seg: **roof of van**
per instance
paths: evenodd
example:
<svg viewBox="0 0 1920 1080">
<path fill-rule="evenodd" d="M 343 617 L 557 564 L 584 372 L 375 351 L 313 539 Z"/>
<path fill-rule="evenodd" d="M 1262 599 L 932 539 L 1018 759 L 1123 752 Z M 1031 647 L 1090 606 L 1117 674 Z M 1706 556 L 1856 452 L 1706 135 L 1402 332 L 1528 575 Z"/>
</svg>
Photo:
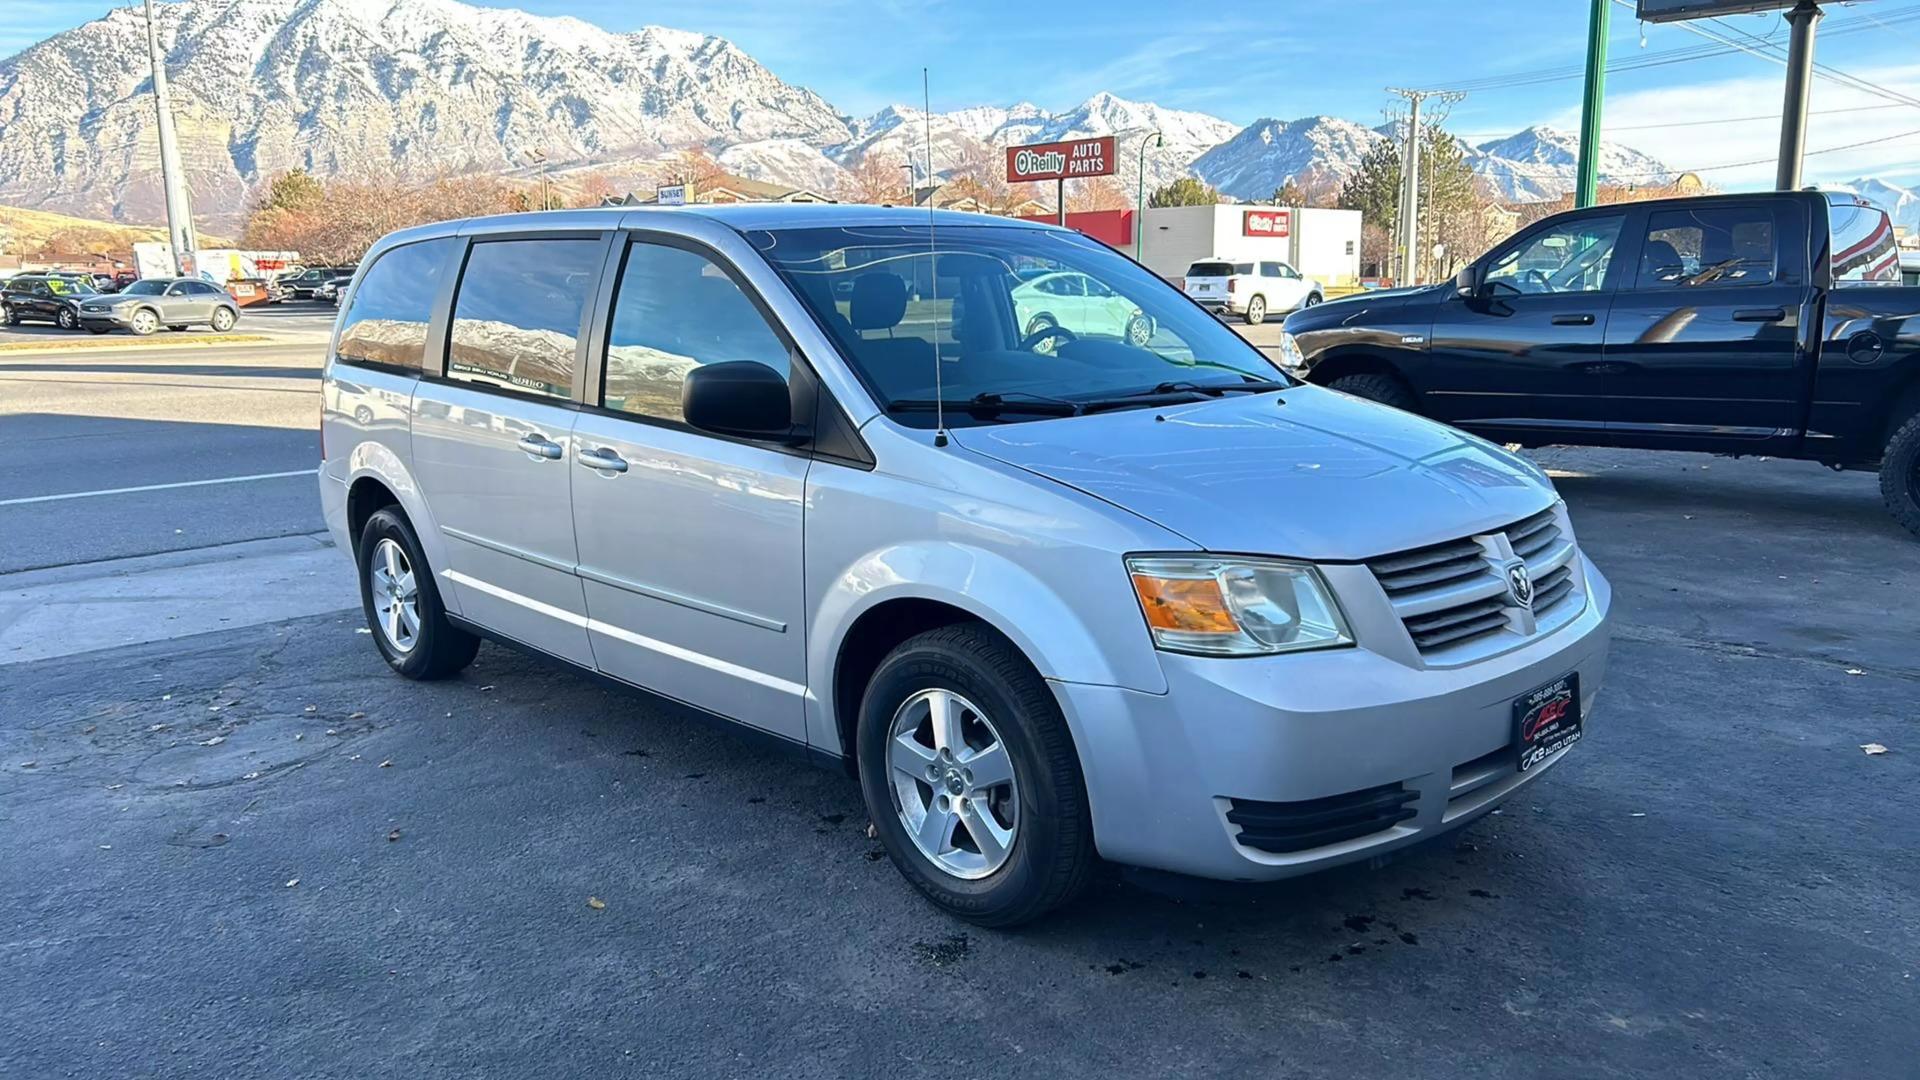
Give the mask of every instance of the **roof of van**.
<svg viewBox="0 0 1920 1080">
<path fill-rule="evenodd" d="M 647 205 L 541 211 L 451 220 L 400 230 L 389 239 L 418 239 L 456 234 L 482 225 L 490 229 L 517 226 L 533 229 L 608 229 L 636 223 L 651 215 L 689 215 L 713 220 L 737 230 L 886 225 L 922 226 L 931 219 L 936 227 L 981 226 L 1036 229 L 1052 229 L 1058 226 L 990 215 L 950 210 L 834 203 L 741 203 L 716 205 L 660 206 Z"/>
</svg>

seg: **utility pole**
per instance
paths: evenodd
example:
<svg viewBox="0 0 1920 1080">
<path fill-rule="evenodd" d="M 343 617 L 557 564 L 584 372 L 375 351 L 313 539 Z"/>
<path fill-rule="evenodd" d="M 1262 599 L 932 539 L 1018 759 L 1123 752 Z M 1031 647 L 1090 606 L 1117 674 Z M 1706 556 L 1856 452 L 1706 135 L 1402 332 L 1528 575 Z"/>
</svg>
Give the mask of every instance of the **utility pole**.
<svg viewBox="0 0 1920 1080">
<path fill-rule="evenodd" d="M 158 118 L 158 142 L 171 252 L 176 276 L 185 276 L 197 249 L 197 239 L 191 220 L 191 208 L 177 145 L 164 63 L 155 28 L 153 0 L 145 0 L 145 14 L 152 83 Z"/>
<path fill-rule="evenodd" d="M 1420 145 L 1423 135 L 1420 107 L 1430 99 L 1442 105 L 1460 100 L 1465 94 L 1456 91 L 1416 90 L 1389 87 L 1386 92 L 1405 98 L 1408 103 L 1408 134 L 1403 152 L 1401 201 L 1398 226 L 1401 255 L 1401 274 L 1395 283 L 1402 286 L 1417 284 L 1419 265 L 1419 191 Z"/>
<path fill-rule="evenodd" d="M 1591 207 L 1597 200 L 1598 165 L 1601 146 L 1602 110 L 1609 35 L 1611 0 L 1592 0 L 1588 37 L 1575 196 L 1575 208 Z"/>
<path fill-rule="evenodd" d="M 1142 257 L 1145 200 L 1144 183 L 1144 158 L 1150 144 L 1157 148 L 1165 145 L 1162 132 L 1155 130 L 1143 138 L 1139 149 L 1137 171 L 1136 211 L 1133 225 L 1135 253 L 1134 258 L 1137 263 Z"/>
<path fill-rule="evenodd" d="M 1791 191 L 1801 188 L 1804 143 L 1817 23 L 1823 14 L 1816 0 L 1801 0 L 1785 15 L 1791 27 L 1776 186 L 1778 190 Z"/>
</svg>

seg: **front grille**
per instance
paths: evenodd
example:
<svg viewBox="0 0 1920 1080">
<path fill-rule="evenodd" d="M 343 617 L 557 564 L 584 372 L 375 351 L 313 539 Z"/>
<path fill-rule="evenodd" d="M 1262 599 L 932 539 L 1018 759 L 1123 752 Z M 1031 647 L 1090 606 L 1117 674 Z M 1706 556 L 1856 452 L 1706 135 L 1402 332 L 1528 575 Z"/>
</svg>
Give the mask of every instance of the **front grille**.
<svg viewBox="0 0 1920 1080">
<path fill-rule="evenodd" d="M 1469 659 L 1476 648 L 1484 650 L 1501 635 L 1522 637 L 1558 626 L 1579 609 L 1569 602 L 1577 590 L 1573 564 L 1575 547 L 1561 527 L 1557 509 L 1550 507 L 1500 530 L 1369 560 L 1367 565 L 1424 657 Z M 1511 598 L 1504 568 L 1515 558 L 1525 562 L 1535 591 L 1530 614 Z"/>
<path fill-rule="evenodd" d="M 1273 853 L 1292 853 L 1378 833 L 1416 815 L 1411 803 L 1419 797 L 1417 792 L 1397 783 L 1316 799 L 1291 802 L 1271 802 L 1231 799 L 1226 819 L 1241 830 L 1235 839 L 1241 845 Z"/>
</svg>

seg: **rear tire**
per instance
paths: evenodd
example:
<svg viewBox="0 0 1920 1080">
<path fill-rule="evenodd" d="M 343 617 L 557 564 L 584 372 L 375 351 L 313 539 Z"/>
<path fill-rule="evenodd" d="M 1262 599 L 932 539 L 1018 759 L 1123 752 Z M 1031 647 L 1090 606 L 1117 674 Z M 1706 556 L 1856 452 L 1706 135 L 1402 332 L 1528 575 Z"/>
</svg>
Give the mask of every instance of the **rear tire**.
<svg viewBox="0 0 1920 1080">
<path fill-rule="evenodd" d="M 76 314 L 71 310 L 63 307 L 56 314 L 56 325 L 62 330 L 78 330 L 78 320 Z"/>
<path fill-rule="evenodd" d="M 1267 310 L 1266 302 L 1263 296 L 1256 295 L 1249 300 L 1245 318 L 1248 325 L 1260 325 L 1265 321 Z"/>
<path fill-rule="evenodd" d="M 1084 782 L 1068 727 L 1045 681 L 1008 641 L 979 624 L 963 623 L 931 630 L 902 643 L 882 662 L 869 683 L 860 711 L 855 747 L 865 802 L 880 840 L 900 873 L 933 903 L 954 916 L 987 927 L 1006 927 L 1028 922 L 1071 900 L 1084 888 L 1098 862 Z M 1006 829 L 1002 856 L 974 838 L 983 814 L 994 815 L 989 829 Z M 952 717 L 947 736 L 935 738 L 929 698 L 947 700 L 943 714 Z M 924 831 L 937 806 L 950 828 Z M 920 842 L 908 831 L 918 813 L 920 834 L 935 839 Z M 947 854 L 930 857 L 923 842 Z M 1010 778 L 990 783 L 987 770 Z M 929 780 L 923 768 L 943 774 Z M 950 747 L 944 757 L 933 747 Z"/>
<path fill-rule="evenodd" d="M 1302 302 L 1301 307 L 1304 308 L 1315 306 L 1322 302 L 1324 298 L 1318 293 L 1310 293 Z"/>
<path fill-rule="evenodd" d="M 1880 483 L 1884 502 L 1892 518 L 1920 538 L 1920 413 L 1907 419 L 1891 436 L 1885 449 L 1880 470 Z"/>
<path fill-rule="evenodd" d="M 1364 373 L 1340 377 L 1327 384 L 1333 389 L 1409 412 L 1417 412 L 1417 401 L 1412 391 L 1399 379 L 1391 375 Z"/>
<path fill-rule="evenodd" d="M 390 506 L 374 513 L 363 527 L 356 553 L 364 613 L 376 645 L 385 660 L 399 675 L 416 680 L 442 679 L 458 673 L 473 661 L 479 645 L 478 637 L 450 624 L 437 589 L 437 584 L 410 523 L 398 509 Z"/>
</svg>

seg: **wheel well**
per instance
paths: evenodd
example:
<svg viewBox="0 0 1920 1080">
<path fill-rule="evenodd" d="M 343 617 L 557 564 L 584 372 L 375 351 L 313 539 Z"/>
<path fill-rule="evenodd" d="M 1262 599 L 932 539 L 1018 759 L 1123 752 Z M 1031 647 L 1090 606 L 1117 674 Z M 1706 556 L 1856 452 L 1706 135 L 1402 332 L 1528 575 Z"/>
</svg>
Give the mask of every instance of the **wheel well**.
<svg viewBox="0 0 1920 1080">
<path fill-rule="evenodd" d="M 832 702 L 844 763 L 849 773 L 857 773 L 857 756 L 854 750 L 860 704 L 867 685 L 885 657 L 902 642 L 929 630 L 957 623 L 978 621 L 973 614 L 943 602 L 921 599 L 899 599 L 885 602 L 862 614 L 847 633 L 836 661 Z"/>
<path fill-rule="evenodd" d="M 1376 374 L 1394 378 L 1412 390 L 1404 375 L 1390 362 L 1375 355 L 1363 353 L 1345 353 L 1322 360 L 1312 366 L 1308 376 L 1310 382 L 1324 386 L 1339 378 L 1360 374 Z"/>
<path fill-rule="evenodd" d="M 353 483 L 347 496 L 347 516 L 349 540 L 356 548 L 366 523 L 374 513 L 388 506 L 399 507 L 399 501 L 383 483 L 371 477 L 363 477 Z"/>
<path fill-rule="evenodd" d="M 1875 447 L 1876 453 L 1908 419 L 1920 412 L 1920 375 L 1916 375 L 1898 392 L 1893 405 L 1887 412 L 1880 438 L 1880 447 Z"/>
</svg>

